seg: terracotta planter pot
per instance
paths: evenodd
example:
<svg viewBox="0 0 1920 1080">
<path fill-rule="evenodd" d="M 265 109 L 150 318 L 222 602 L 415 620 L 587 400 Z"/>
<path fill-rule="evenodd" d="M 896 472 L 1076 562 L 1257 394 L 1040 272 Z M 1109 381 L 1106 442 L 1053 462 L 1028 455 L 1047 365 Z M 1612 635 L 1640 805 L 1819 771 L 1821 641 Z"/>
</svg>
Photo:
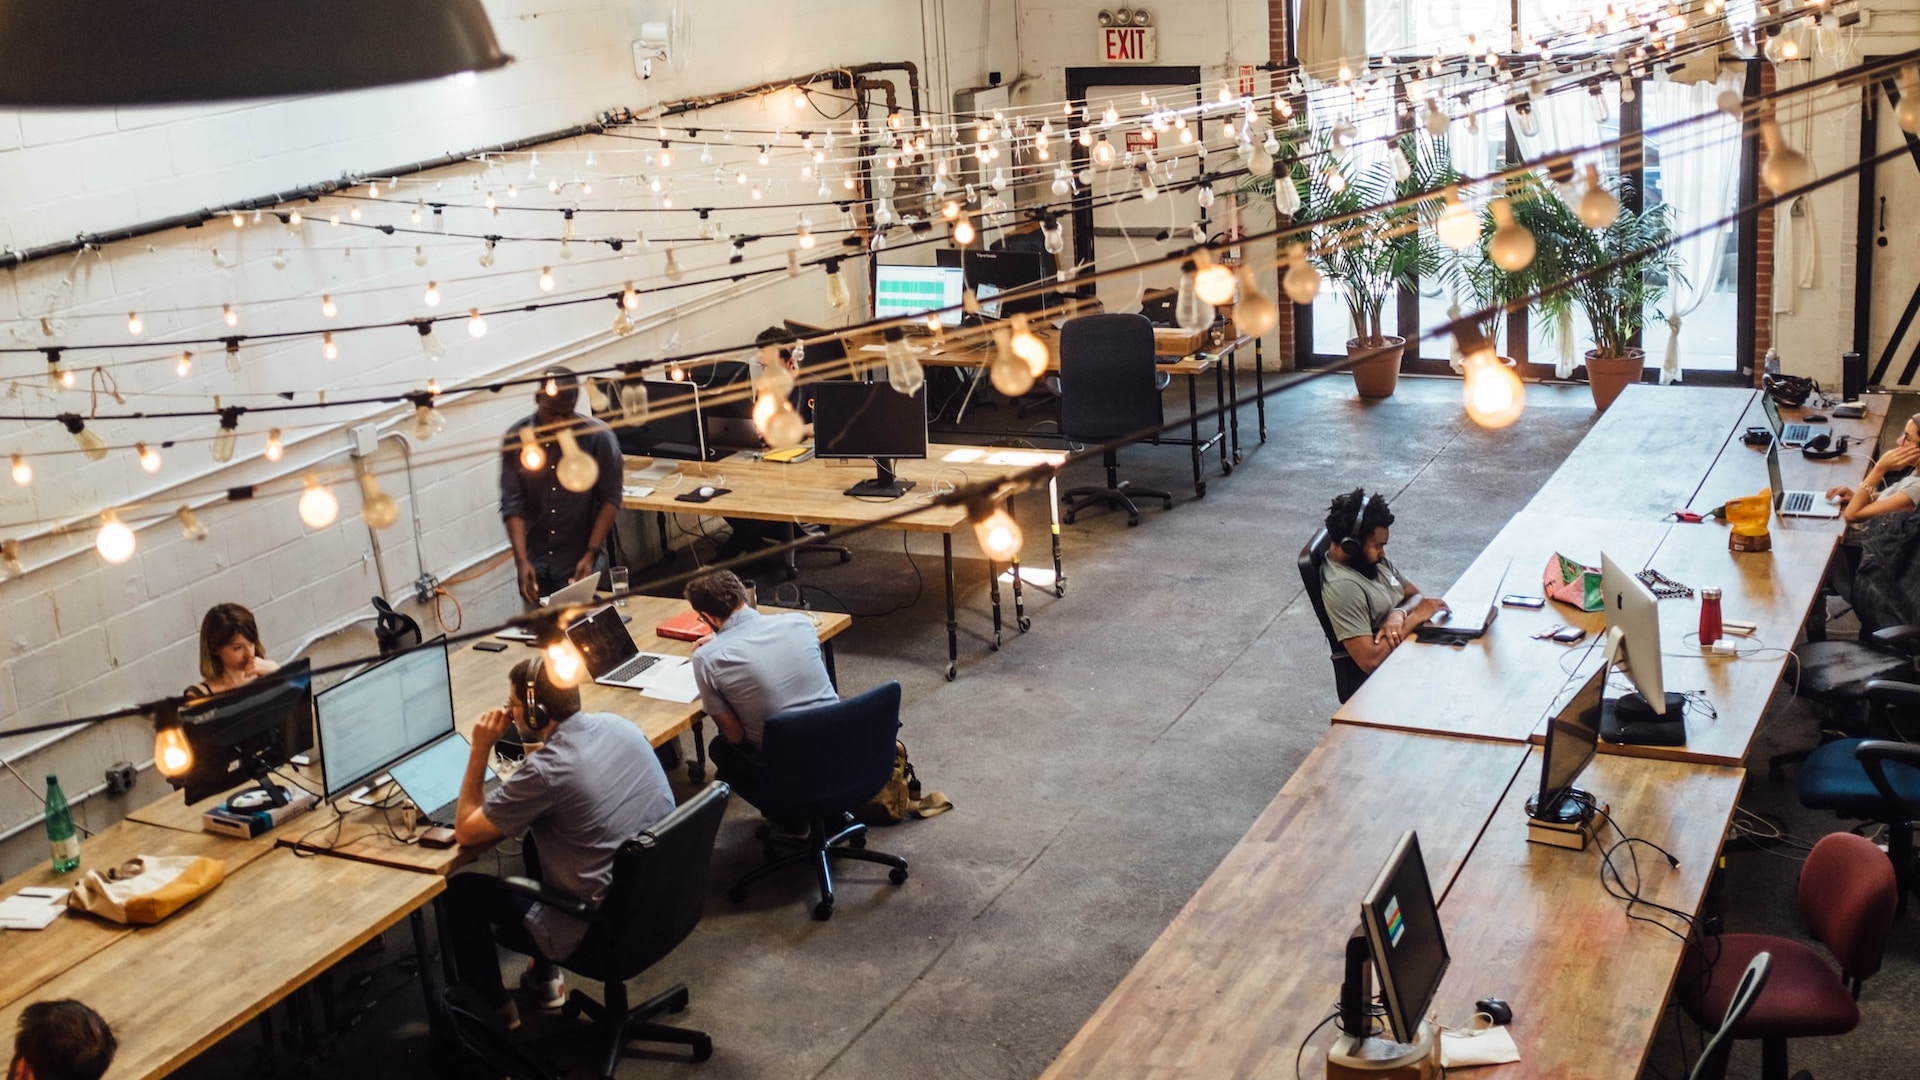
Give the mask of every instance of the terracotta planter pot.
<svg viewBox="0 0 1920 1080">
<path fill-rule="evenodd" d="M 1628 385 L 1642 380 L 1645 364 L 1644 350 L 1628 349 L 1626 357 L 1602 358 L 1590 350 L 1585 355 L 1591 393 L 1598 411 L 1604 412 Z"/>
<path fill-rule="evenodd" d="M 1362 347 L 1357 338 L 1347 340 L 1347 349 L 1349 357 L 1371 353 L 1378 353 L 1368 359 L 1355 362 L 1350 369 L 1354 379 L 1357 393 L 1363 398 L 1387 398 L 1395 392 L 1402 356 L 1406 343 L 1404 337 L 1386 336 L 1384 349 L 1379 350 Z"/>
</svg>

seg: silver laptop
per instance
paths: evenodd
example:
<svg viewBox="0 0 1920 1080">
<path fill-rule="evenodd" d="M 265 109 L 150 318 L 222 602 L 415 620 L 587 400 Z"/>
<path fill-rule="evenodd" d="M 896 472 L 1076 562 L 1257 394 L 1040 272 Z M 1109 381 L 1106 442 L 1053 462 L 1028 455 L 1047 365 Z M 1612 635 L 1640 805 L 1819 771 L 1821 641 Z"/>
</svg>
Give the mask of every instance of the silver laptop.
<svg viewBox="0 0 1920 1080">
<path fill-rule="evenodd" d="M 451 826 L 470 751 L 470 744 L 461 734 L 450 733 L 391 767 L 390 772 L 393 780 L 424 818 L 438 825 Z M 490 790 L 497 782 L 497 778 L 489 767 L 483 780 Z"/>
<path fill-rule="evenodd" d="M 556 590 L 542 601 L 544 606 L 559 608 L 570 606 L 591 604 L 594 600 L 599 581 L 599 573 L 594 573 Z"/>
<path fill-rule="evenodd" d="M 683 658 L 639 651 L 616 608 L 604 607 L 570 624 L 565 630 L 568 638 L 583 657 L 596 683 L 632 689 L 643 689 L 657 681 L 670 670 L 686 662 Z"/>
<path fill-rule="evenodd" d="M 1776 441 L 1790 447 L 1802 446 L 1811 440 L 1816 433 L 1813 425 L 1799 422 L 1786 423 L 1780 414 L 1777 406 L 1771 395 L 1763 392 L 1762 397 L 1763 409 L 1774 432 Z"/>
<path fill-rule="evenodd" d="M 1788 491 L 1784 489 L 1784 482 L 1779 461 L 1777 443 L 1769 446 L 1767 453 L 1769 475 L 1775 515 L 1783 517 L 1835 518 L 1841 515 L 1840 506 L 1828 502 L 1824 492 L 1805 490 Z"/>
<path fill-rule="evenodd" d="M 1510 571 L 1513 559 L 1509 558 L 1487 599 L 1485 606 L 1469 605 L 1456 612 L 1443 611 L 1415 630 L 1415 640 L 1426 643 L 1459 644 L 1479 639 L 1486 633 L 1497 614 L 1504 581 Z"/>
</svg>

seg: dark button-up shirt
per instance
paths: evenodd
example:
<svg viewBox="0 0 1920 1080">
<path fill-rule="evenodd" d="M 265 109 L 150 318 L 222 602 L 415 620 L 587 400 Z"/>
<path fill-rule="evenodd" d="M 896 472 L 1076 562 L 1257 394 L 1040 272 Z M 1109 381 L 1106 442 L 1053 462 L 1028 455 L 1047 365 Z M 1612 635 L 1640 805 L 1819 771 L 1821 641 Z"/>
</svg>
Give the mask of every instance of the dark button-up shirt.
<svg viewBox="0 0 1920 1080">
<path fill-rule="evenodd" d="M 533 415 L 514 423 L 505 433 L 500 469 L 500 512 L 503 520 L 519 516 L 525 523 L 528 555 L 537 571 L 548 576 L 569 573 L 585 554 L 599 507 L 608 504 L 618 506 L 622 497 L 624 464 L 613 429 L 599 420 L 583 416 L 575 417 L 573 431 L 582 451 L 591 455 L 599 465 L 599 476 L 591 490 L 575 494 L 560 485 L 556 473 L 561 451 L 557 441 L 550 436 L 541 442 L 546 459 L 544 470 L 529 473 L 520 462 L 520 430 L 537 425 Z"/>
</svg>

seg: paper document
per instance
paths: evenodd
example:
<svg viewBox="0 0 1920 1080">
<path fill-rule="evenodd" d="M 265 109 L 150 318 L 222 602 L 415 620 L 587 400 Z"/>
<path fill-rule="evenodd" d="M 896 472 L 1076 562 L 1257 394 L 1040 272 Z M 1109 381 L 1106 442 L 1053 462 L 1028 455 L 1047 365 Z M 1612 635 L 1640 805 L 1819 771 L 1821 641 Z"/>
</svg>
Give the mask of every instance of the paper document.
<svg viewBox="0 0 1920 1080">
<path fill-rule="evenodd" d="M 62 888 L 40 887 L 28 887 L 0 902 L 0 929 L 42 930 L 65 912 L 69 890 Z"/>
<path fill-rule="evenodd" d="M 668 668 L 656 678 L 652 670 L 647 673 L 648 679 L 640 691 L 644 696 L 684 704 L 694 702 L 699 697 L 691 663 L 680 663 L 669 666 L 664 664 L 656 666 Z"/>
</svg>

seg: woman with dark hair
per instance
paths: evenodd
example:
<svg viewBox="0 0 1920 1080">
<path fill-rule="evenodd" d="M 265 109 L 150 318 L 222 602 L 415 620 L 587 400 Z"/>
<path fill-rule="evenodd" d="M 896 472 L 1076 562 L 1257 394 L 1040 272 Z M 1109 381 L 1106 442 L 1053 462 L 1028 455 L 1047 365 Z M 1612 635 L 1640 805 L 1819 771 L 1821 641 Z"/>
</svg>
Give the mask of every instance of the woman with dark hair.
<svg viewBox="0 0 1920 1080">
<path fill-rule="evenodd" d="M 189 699 L 206 697 L 233 690 L 278 669 L 278 665 L 265 657 L 255 618 L 249 609 L 238 604 L 221 603 L 208 610 L 201 623 L 199 668 L 204 680 L 188 688 L 185 694 Z"/>
</svg>

